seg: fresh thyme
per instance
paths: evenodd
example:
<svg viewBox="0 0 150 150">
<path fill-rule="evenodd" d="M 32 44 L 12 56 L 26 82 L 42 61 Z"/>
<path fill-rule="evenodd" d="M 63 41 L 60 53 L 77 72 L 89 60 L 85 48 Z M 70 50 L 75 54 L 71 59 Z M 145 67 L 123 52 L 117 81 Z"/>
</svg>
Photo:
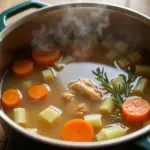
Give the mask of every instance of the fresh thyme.
<svg viewBox="0 0 150 150">
<path fill-rule="evenodd" d="M 121 108 L 122 104 L 130 94 L 132 89 L 133 85 L 131 85 L 131 83 L 134 79 L 134 70 L 130 69 L 132 68 L 127 69 L 127 78 L 124 74 L 123 76 L 124 82 L 123 90 L 124 89 L 122 94 L 120 88 L 121 87 L 117 88 L 112 86 L 111 81 L 109 81 L 107 74 L 104 70 L 104 68 L 100 69 L 99 67 L 95 70 L 97 71 L 92 71 L 95 76 L 96 76 L 96 80 L 100 81 L 102 85 L 107 91 L 111 93 L 111 96 L 113 100 L 119 111 L 118 112 L 114 112 L 112 115 L 112 118 L 113 116 L 114 120 L 123 119 L 122 115 L 121 114 Z"/>
</svg>

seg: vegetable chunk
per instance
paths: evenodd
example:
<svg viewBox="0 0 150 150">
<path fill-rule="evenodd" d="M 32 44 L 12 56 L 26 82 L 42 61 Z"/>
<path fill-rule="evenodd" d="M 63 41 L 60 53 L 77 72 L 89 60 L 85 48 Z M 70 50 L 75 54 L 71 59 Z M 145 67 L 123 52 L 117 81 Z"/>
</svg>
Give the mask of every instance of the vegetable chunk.
<svg viewBox="0 0 150 150">
<path fill-rule="evenodd" d="M 28 128 L 26 129 L 30 134 L 35 135 L 37 135 L 37 131 L 39 131 L 35 128 Z"/>
<path fill-rule="evenodd" d="M 111 97 L 107 98 L 101 103 L 103 104 L 101 104 L 99 109 L 101 113 L 112 113 L 112 112 L 115 108 L 115 104 Z"/>
<path fill-rule="evenodd" d="M 122 136 L 127 132 L 127 128 L 125 128 L 119 125 L 115 125 L 115 126 L 104 128 L 99 132 L 96 136 L 97 141 L 107 140 L 117 138 Z"/>
<path fill-rule="evenodd" d="M 148 119 L 149 117 L 150 107 L 149 103 L 145 100 L 140 98 L 132 98 L 127 100 L 123 103 L 122 108 L 122 114 L 127 121 L 129 122 L 138 123 L 142 123 Z"/>
<path fill-rule="evenodd" d="M 123 76 L 120 75 L 120 76 L 111 80 L 111 82 L 113 86 L 114 87 L 118 90 L 120 90 L 122 92 L 124 88 L 125 80 L 124 82 Z"/>
<path fill-rule="evenodd" d="M 14 89 L 10 89 L 6 91 L 2 94 L 2 103 L 5 107 L 10 108 L 16 107 L 21 101 L 21 97 L 18 91 Z"/>
<path fill-rule="evenodd" d="M 136 65 L 136 72 L 135 72 L 137 75 L 148 76 L 150 75 L 150 66 L 138 65 Z"/>
<path fill-rule="evenodd" d="M 54 62 L 58 60 L 61 56 L 60 54 L 60 50 L 57 46 L 53 46 L 49 51 L 34 50 L 32 52 L 32 56 L 35 62 L 39 65 L 53 65 Z"/>
<path fill-rule="evenodd" d="M 32 61 L 27 59 L 21 59 L 23 60 L 19 60 L 14 63 L 12 69 L 15 74 L 19 76 L 24 76 L 28 75 L 33 71 L 34 67 L 34 65 Z"/>
<path fill-rule="evenodd" d="M 14 120 L 17 124 L 24 125 L 26 124 L 26 113 L 25 108 L 15 108 L 13 111 L 13 116 Z"/>
<path fill-rule="evenodd" d="M 123 58 L 118 60 L 117 61 L 117 62 L 120 68 L 122 69 L 126 69 L 130 64 L 131 63 L 127 60 L 129 59 Z"/>
<path fill-rule="evenodd" d="M 62 62 L 64 64 L 69 64 L 76 61 L 72 56 L 69 55 L 63 59 Z"/>
<path fill-rule="evenodd" d="M 42 74 L 44 81 L 50 81 L 54 79 L 54 75 L 52 71 L 53 70 L 48 69 L 47 70 L 43 70 L 42 73 Z"/>
<path fill-rule="evenodd" d="M 91 127 L 102 127 L 102 123 L 101 116 L 100 114 L 92 114 L 84 116 L 84 120 L 87 122 L 93 126 Z"/>
<path fill-rule="evenodd" d="M 34 85 L 36 86 L 32 86 L 32 87 L 28 89 L 28 94 L 31 99 L 36 100 L 40 100 L 44 98 L 48 95 L 48 89 L 43 85 Z"/>
<path fill-rule="evenodd" d="M 144 95 L 144 93 L 146 86 L 148 82 L 149 81 L 145 78 L 140 78 L 135 87 L 133 91 L 133 93 L 140 96 Z"/>
<path fill-rule="evenodd" d="M 135 64 L 141 60 L 142 58 L 142 56 L 137 52 L 135 52 L 128 55 L 128 57 L 129 61 L 134 64 Z"/>
<path fill-rule="evenodd" d="M 62 132 L 62 139 L 65 141 L 80 142 L 89 142 L 93 140 L 94 136 L 94 131 L 91 125 L 87 122 L 81 119 L 75 119 L 68 121 L 64 126 Z"/>
<path fill-rule="evenodd" d="M 61 62 L 56 62 L 53 64 L 53 68 L 57 71 L 61 71 L 64 67 L 66 65 Z"/>
<path fill-rule="evenodd" d="M 53 106 L 51 106 L 47 108 L 39 114 L 39 116 L 49 123 L 50 124 L 51 124 L 59 118 L 60 118 L 62 112 L 57 108 Z"/>
</svg>

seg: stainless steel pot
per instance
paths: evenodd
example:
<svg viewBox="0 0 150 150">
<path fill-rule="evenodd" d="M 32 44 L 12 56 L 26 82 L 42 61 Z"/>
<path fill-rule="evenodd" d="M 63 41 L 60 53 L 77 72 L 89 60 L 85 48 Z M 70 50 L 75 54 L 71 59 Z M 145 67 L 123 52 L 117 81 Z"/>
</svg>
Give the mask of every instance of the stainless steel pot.
<svg viewBox="0 0 150 150">
<path fill-rule="evenodd" d="M 74 10 L 80 14 L 82 14 L 82 12 L 91 11 L 91 12 L 96 9 L 104 9 L 110 12 L 110 24 L 106 30 L 107 33 L 117 33 L 120 35 L 125 37 L 130 42 L 136 45 L 140 45 L 140 47 L 150 49 L 150 37 L 149 39 L 150 31 L 150 21 L 149 17 L 132 10 L 122 7 L 113 5 L 109 5 L 100 3 L 80 3 L 62 4 L 53 6 L 49 6 L 41 9 L 35 12 L 24 17 L 12 24 L 6 27 L 5 22 L 6 18 L 10 17 L 17 13 L 22 11 L 25 9 L 32 7 L 43 7 L 47 4 L 34 1 L 31 2 L 26 2 L 22 4 L 16 6 L 7 10 L 0 15 L 0 28 L 2 31 L 0 34 L 0 70 L 1 68 L 0 76 L 2 80 L 2 78 L 6 69 L 14 58 L 21 53 L 20 49 L 24 50 L 25 47 L 27 51 L 27 46 L 30 45 L 33 37 L 32 33 L 34 29 L 40 28 L 41 24 L 45 24 L 50 23 L 50 20 L 54 19 L 58 14 L 62 14 L 68 7 L 73 10 Z M 150 141 L 148 141 L 146 135 L 150 130 L 150 125 L 140 130 L 125 136 L 107 141 L 87 143 L 83 143 L 65 142 L 59 140 L 38 136 L 34 136 L 27 133 L 23 128 L 19 126 L 15 123 L 9 118 L 7 116 L 1 109 L 0 111 L 0 115 L 3 122 L 3 126 L 7 134 L 11 133 L 12 135 L 15 131 L 15 138 L 18 134 L 21 138 L 17 138 L 18 141 L 22 141 L 26 138 L 31 143 L 38 143 L 46 145 L 73 148 L 92 148 L 109 146 L 118 144 L 132 140 L 140 137 L 144 135 L 143 141 L 137 139 L 137 144 L 144 146 L 148 149 L 150 149 Z"/>
</svg>

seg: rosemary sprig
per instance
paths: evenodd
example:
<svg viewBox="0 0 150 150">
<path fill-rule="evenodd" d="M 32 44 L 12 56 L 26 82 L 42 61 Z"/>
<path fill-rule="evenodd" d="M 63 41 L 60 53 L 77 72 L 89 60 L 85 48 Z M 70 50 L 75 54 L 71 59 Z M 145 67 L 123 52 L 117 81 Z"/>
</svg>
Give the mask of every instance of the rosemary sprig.
<svg viewBox="0 0 150 150">
<path fill-rule="evenodd" d="M 122 102 L 124 102 L 124 100 L 122 96 L 121 95 L 120 87 L 119 89 L 113 87 L 107 76 L 106 72 L 104 72 L 104 68 L 100 69 L 101 68 L 97 68 L 96 71 L 92 71 L 95 76 L 96 76 L 96 80 L 100 81 L 101 83 L 105 88 L 106 89 L 111 93 L 113 100 L 116 105 L 121 108 Z"/>
<path fill-rule="evenodd" d="M 120 112 L 114 112 L 111 116 L 114 118 L 113 121 L 120 120 L 124 119 L 123 118 Z"/>
<path fill-rule="evenodd" d="M 95 76 L 96 76 L 96 80 L 100 81 L 102 85 L 103 85 L 106 90 L 110 92 L 113 100 L 119 111 L 112 114 L 112 116 L 114 119 L 115 120 L 121 119 L 123 118 L 121 114 L 121 108 L 122 104 L 130 94 L 133 86 L 132 87 L 131 83 L 134 79 L 134 70 L 130 69 L 131 68 L 127 69 L 127 78 L 124 74 L 123 76 L 124 82 L 123 93 L 121 93 L 120 87 L 118 88 L 113 87 L 111 83 L 108 78 L 107 74 L 104 70 L 104 68 L 100 69 L 99 67 L 95 70 L 97 71 L 92 71 Z M 124 93 L 124 97 L 123 95 Z"/>
<path fill-rule="evenodd" d="M 131 83 L 134 79 L 134 75 L 135 71 L 134 69 L 129 68 L 126 70 L 127 74 L 127 78 L 124 74 L 123 76 L 124 82 L 124 89 L 123 87 L 124 91 L 125 97 L 128 97 L 130 94 L 133 87 L 133 85 L 131 85 Z"/>
</svg>

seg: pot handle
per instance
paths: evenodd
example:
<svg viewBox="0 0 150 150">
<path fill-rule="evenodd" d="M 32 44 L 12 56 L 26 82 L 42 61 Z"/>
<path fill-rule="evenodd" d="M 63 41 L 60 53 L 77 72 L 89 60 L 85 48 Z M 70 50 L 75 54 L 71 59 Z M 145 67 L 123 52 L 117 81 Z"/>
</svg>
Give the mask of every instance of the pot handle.
<svg viewBox="0 0 150 150">
<path fill-rule="evenodd" d="M 48 4 L 40 1 L 32 0 L 31 1 L 27 1 L 23 3 L 17 5 L 6 10 L 0 14 L 0 31 L 4 29 L 6 26 L 6 19 L 7 19 L 27 9 L 32 8 L 40 8 L 50 5 Z"/>
<path fill-rule="evenodd" d="M 144 150 L 150 150 L 150 132 L 149 134 L 144 136 L 136 141 L 136 145 L 143 149 Z"/>
</svg>

